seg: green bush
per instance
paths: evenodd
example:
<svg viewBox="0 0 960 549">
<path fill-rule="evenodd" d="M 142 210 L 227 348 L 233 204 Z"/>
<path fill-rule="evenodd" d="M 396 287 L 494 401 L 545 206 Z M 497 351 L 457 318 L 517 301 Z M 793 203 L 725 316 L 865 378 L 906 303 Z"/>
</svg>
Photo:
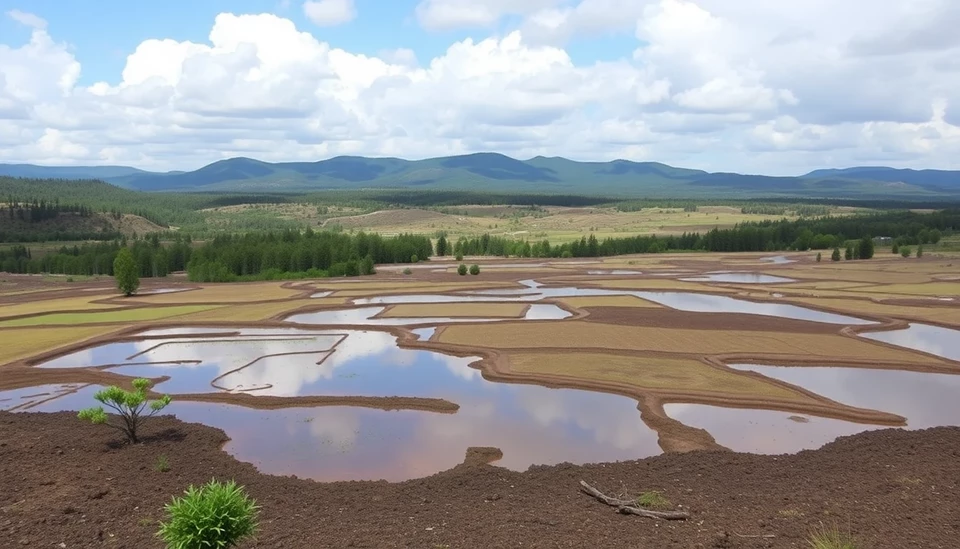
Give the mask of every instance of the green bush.
<svg viewBox="0 0 960 549">
<path fill-rule="evenodd" d="M 412 270 L 410 268 L 406 268 L 401 272 L 405 275 L 410 275 L 412 274 Z"/>
<path fill-rule="evenodd" d="M 902 257 L 907 258 L 911 256 L 912 252 L 910 248 L 906 246 L 902 246 L 900 249 L 900 253 Z"/>
<path fill-rule="evenodd" d="M 464 264 L 460 264 L 458 268 L 458 274 L 462 276 L 466 275 L 468 271 L 468 267 Z"/>
<path fill-rule="evenodd" d="M 822 258 L 822 256 L 820 252 L 818 252 L 816 256 L 816 262 L 821 262 Z"/>
<path fill-rule="evenodd" d="M 849 533 L 843 532 L 838 527 L 828 528 L 821 524 L 818 528 L 814 529 L 808 538 L 808 543 L 811 549 L 858 549 L 857 543 Z"/>
<path fill-rule="evenodd" d="M 163 395 L 158 399 L 148 403 L 147 398 L 147 391 L 150 385 L 150 381 L 143 378 L 136 378 L 132 383 L 134 390 L 129 392 L 115 385 L 98 391 L 94 396 L 96 400 L 116 412 L 120 421 L 115 423 L 111 423 L 107 414 L 102 406 L 92 407 L 79 412 L 78 417 L 96 424 L 106 425 L 122 432 L 131 443 L 139 443 L 138 431 L 144 420 L 154 415 L 167 406 L 171 400 L 170 395 Z M 149 412 L 144 415 L 145 410 Z"/>
<path fill-rule="evenodd" d="M 257 520 L 259 509 L 254 500 L 248 497 L 244 490 L 233 481 L 222 483 L 212 479 L 210 482 L 198 488 L 191 485 L 180 498 L 174 497 L 172 502 L 165 506 L 169 521 L 161 524 L 157 534 L 167 545 L 168 549 L 224 549 L 236 546 L 241 540 L 254 534 L 258 525 Z"/>
<path fill-rule="evenodd" d="M 480 271 L 480 266 L 476 264 L 472 264 L 474 265 L 471 265 L 469 271 L 471 275 L 479 275 Z"/>
<path fill-rule="evenodd" d="M 411 256 L 410 261 L 412 263 L 418 263 L 419 261 L 419 257 L 415 254 Z"/>
<path fill-rule="evenodd" d="M 923 247 L 921 244 L 920 246 L 918 246 L 916 253 L 916 257 L 919 258 L 921 258 L 922 257 L 924 252 Z"/>
<path fill-rule="evenodd" d="M 463 254 L 462 253 L 456 254 L 455 260 L 459 262 L 462 261 L 463 261 Z"/>
<path fill-rule="evenodd" d="M 841 259 L 841 255 L 839 249 L 840 248 L 834 248 L 834 249 L 831 256 L 831 260 L 834 261 L 840 261 Z"/>
</svg>

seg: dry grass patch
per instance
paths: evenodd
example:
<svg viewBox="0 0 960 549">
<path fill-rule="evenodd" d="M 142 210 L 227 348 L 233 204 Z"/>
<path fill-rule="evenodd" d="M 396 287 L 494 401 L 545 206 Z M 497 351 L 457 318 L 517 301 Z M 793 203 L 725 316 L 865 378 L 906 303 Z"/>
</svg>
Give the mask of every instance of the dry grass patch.
<svg viewBox="0 0 960 549">
<path fill-rule="evenodd" d="M 0 339 L 3 343 L 0 347 L 0 364 L 4 364 L 35 355 L 42 352 L 51 351 L 63 346 L 76 343 L 99 336 L 111 333 L 121 328 L 114 326 L 80 326 L 82 327 L 7 329 L 0 330 Z"/>
<path fill-rule="evenodd" d="M 217 322 L 249 322 L 267 320 L 286 313 L 291 313 L 302 307 L 313 306 L 327 302 L 332 298 L 321 298 L 319 299 L 306 299 L 286 301 L 281 302 L 223 306 L 218 308 L 190 315 L 188 321 Z M 345 299 L 332 299 L 336 305 L 342 304 Z"/>
<path fill-rule="evenodd" d="M 859 292 L 927 296 L 956 296 L 960 295 L 960 283 L 954 282 L 933 282 L 935 283 L 917 284 L 890 284 L 867 287 L 858 290 Z"/>
<path fill-rule="evenodd" d="M 437 339 L 443 343 L 500 349 L 581 348 L 626 350 L 631 351 L 656 351 L 669 353 L 705 355 L 737 354 L 750 356 L 763 355 L 780 355 L 786 358 L 801 357 L 807 359 L 817 357 L 826 360 L 850 360 L 912 363 L 919 364 L 942 364 L 941 360 L 907 351 L 893 349 L 868 341 L 830 334 L 808 334 L 727 330 L 701 330 L 627 326 L 580 321 L 551 323 L 513 322 L 465 326 L 459 325 L 446 326 Z"/>
<path fill-rule="evenodd" d="M 559 300 L 563 303 L 578 308 L 601 307 L 625 307 L 648 308 L 662 308 L 662 305 L 630 295 L 624 295 L 622 296 L 599 296 L 567 297 Z"/>
<path fill-rule="evenodd" d="M 858 282 L 830 281 L 815 281 L 809 282 L 787 283 L 778 285 L 777 289 L 817 289 L 834 290 L 854 288 L 867 286 L 870 284 Z M 788 272 L 777 276 L 791 276 Z"/>
<path fill-rule="evenodd" d="M 113 295 L 90 295 L 82 297 L 59 299 L 41 300 L 15 304 L 0 304 L 0 317 L 5 317 L 29 314 L 37 314 L 58 311 L 77 311 L 101 309 L 108 309 L 120 307 L 116 305 L 91 303 L 94 301 L 116 296 Z"/>
<path fill-rule="evenodd" d="M 960 307 L 921 307 L 885 304 L 865 300 L 841 299 L 793 298 L 787 298 L 792 302 L 801 304 L 818 306 L 838 310 L 851 315 L 864 314 L 872 314 L 895 318 L 914 319 L 960 325 Z"/>
<path fill-rule="evenodd" d="M 303 290 L 297 290 L 282 288 L 280 282 L 268 282 L 266 283 L 228 283 L 204 286 L 197 290 L 133 297 L 138 303 L 157 304 L 223 303 L 240 303 L 254 301 L 261 301 L 287 299 L 301 294 Z"/>
<path fill-rule="evenodd" d="M 175 317 L 212 309 L 219 306 L 183 306 L 181 307 L 141 308 L 133 309 L 121 309 L 106 312 L 74 313 L 57 313 L 0 321 L 0 327 L 13 327 L 59 325 L 71 326 L 76 325 L 98 323 L 123 323 L 147 321 Z"/>
<path fill-rule="evenodd" d="M 761 396 L 794 401 L 810 399 L 803 394 L 754 377 L 710 366 L 694 359 L 620 355 L 597 353 L 511 353 L 508 358 L 511 371 L 518 373 L 561 376 L 589 381 L 610 382 L 645 389 L 721 393 L 733 395 Z"/>
<path fill-rule="evenodd" d="M 525 303 L 436 303 L 434 304 L 399 304 L 387 308 L 380 316 L 386 318 L 421 318 L 432 317 L 455 318 L 521 318 L 530 305 Z"/>
<path fill-rule="evenodd" d="M 859 262 L 853 267 L 802 267 L 780 270 L 778 274 L 799 279 L 819 278 L 835 282 L 861 282 L 867 284 L 918 284 L 932 280 L 928 274 L 893 272 L 885 270 L 879 265 Z"/>
</svg>

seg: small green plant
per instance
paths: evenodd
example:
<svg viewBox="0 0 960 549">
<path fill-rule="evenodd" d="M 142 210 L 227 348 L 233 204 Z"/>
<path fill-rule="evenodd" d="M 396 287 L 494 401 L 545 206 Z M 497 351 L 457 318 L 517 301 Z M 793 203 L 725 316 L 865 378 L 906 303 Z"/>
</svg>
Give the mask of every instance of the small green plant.
<svg viewBox="0 0 960 549">
<path fill-rule="evenodd" d="M 843 532 L 837 527 L 828 528 L 822 524 L 813 530 L 808 538 L 808 542 L 811 549 L 858 549 L 857 543 L 849 533 Z"/>
<path fill-rule="evenodd" d="M 458 267 L 458 274 L 462 276 L 464 276 L 467 274 L 468 270 L 467 266 L 464 264 L 460 264 Z"/>
<path fill-rule="evenodd" d="M 138 431 L 144 420 L 154 415 L 171 403 L 170 395 L 163 395 L 158 399 L 148 403 L 147 398 L 147 391 L 150 386 L 150 380 L 142 378 L 137 378 L 132 381 L 134 391 L 127 391 L 117 386 L 112 386 L 99 391 L 93 396 L 97 401 L 115 411 L 120 418 L 120 423 L 111 423 L 107 414 L 102 406 L 92 407 L 79 412 L 78 417 L 82 420 L 89 421 L 93 423 L 106 425 L 122 432 L 127 437 L 128 441 L 135 444 L 139 442 Z"/>
<path fill-rule="evenodd" d="M 213 480 L 198 488 L 191 485 L 180 498 L 175 497 L 164 507 L 170 520 L 161 523 L 157 536 L 166 543 L 168 549 L 224 549 L 236 546 L 241 540 L 254 534 L 258 525 L 257 521 L 259 509 L 255 501 L 246 494 L 244 488 L 231 481 L 224 483 Z"/>
<path fill-rule="evenodd" d="M 157 472 L 167 472 L 170 470 L 170 466 L 167 456 L 161 453 L 157 458 L 154 468 Z"/>
<path fill-rule="evenodd" d="M 455 257 L 456 261 L 461 262 L 459 261 L 463 261 L 463 255 L 462 253 L 458 253 Z"/>
<path fill-rule="evenodd" d="M 820 263 L 822 259 L 822 255 L 819 251 L 816 256 L 816 262 Z"/>
<path fill-rule="evenodd" d="M 924 250 L 922 245 L 919 245 L 916 252 L 916 257 L 919 258 L 920 258 L 923 256 Z"/>
<path fill-rule="evenodd" d="M 910 248 L 906 246 L 904 246 L 900 248 L 900 255 L 905 258 L 909 258 L 910 257 L 912 252 Z"/>
<path fill-rule="evenodd" d="M 418 263 L 419 261 L 419 257 L 415 254 L 411 256 L 410 262 L 413 263 Z"/>
<path fill-rule="evenodd" d="M 480 266 L 476 264 L 472 264 L 474 265 L 471 265 L 469 271 L 471 275 L 479 275 L 480 271 Z"/>
<path fill-rule="evenodd" d="M 834 248 L 831 258 L 832 261 L 840 261 L 841 259 L 841 255 L 839 249 L 840 248 Z"/>
<path fill-rule="evenodd" d="M 637 498 L 636 503 L 639 507 L 652 510 L 661 509 L 669 509 L 671 506 L 670 502 L 665 498 L 661 492 L 655 491 L 648 491 L 640 494 Z"/>
<path fill-rule="evenodd" d="M 410 275 L 412 274 L 412 270 L 410 268 L 406 268 L 403 270 L 403 274 L 406 275 Z"/>
</svg>

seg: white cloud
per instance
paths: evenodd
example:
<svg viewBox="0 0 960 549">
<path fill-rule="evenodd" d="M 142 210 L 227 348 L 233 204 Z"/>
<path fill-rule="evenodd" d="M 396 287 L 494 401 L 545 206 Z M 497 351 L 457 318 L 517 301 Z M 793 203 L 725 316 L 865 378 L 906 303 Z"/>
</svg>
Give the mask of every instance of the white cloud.
<svg viewBox="0 0 960 549">
<path fill-rule="evenodd" d="M 15 9 L 7 12 L 7 15 L 19 23 L 26 26 L 36 29 L 45 29 L 47 26 L 47 21 L 44 19 L 34 14 Z"/>
<path fill-rule="evenodd" d="M 813 0 L 775 5 L 757 0 L 584 0 L 578 1 L 423 0 L 415 12 L 423 26 L 434 29 L 462 26 L 500 27 L 511 21 L 500 35 L 459 40 L 431 59 L 412 49 L 383 50 L 374 57 L 334 48 L 285 18 L 272 15 L 218 15 L 206 40 L 184 43 L 157 35 L 131 50 L 121 73 L 106 82 L 78 86 L 84 52 L 68 48 L 35 23 L 28 42 L 0 47 L 0 162 L 72 163 L 128 163 L 150 169 L 190 169 L 226 157 L 242 155 L 271 160 L 315 160 L 339 154 L 387 155 L 414 158 L 493 150 L 519 157 L 560 155 L 583 160 L 629 159 L 652 160 L 707 169 L 793 174 L 817 167 L 873 162 L 916 167 L 960 168 L 960 44 L 937 30 L 942 20 L 955 21 L 958 12 L 941 0 L 881 5 L 869 0 Z M 604 58 L 615 61 L 584 62 L 583 39 L 615 31 L 634 43 Z M 896 35 L 902 20 L 911 34 L 885 50 L 875 50 L 882 38 Z M 911 36 L 930 28 L 936 36 L 916 43 Z M 10 14 L 23 23 L 31 18 Z"/>
<path fill-rule="evenodd" d="M 310 21 L 319 26 L 335 26 L 343 24 L 353 20 L 357 15 L 356 9 L 354 5 L 354 0 L 306 0 L 303 5 L 304 13 Z"/>
</svg>

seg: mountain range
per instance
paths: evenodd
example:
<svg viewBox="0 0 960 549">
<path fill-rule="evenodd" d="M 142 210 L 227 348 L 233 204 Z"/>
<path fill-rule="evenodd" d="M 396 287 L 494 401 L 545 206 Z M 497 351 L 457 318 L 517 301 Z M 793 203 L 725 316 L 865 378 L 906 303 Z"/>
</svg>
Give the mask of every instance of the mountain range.
<svg viewBox="0 0 960 549">
<path fill-rule="evenodd" d="M 617 160 L 606 162 L 579 162 L 560 157 L 537 157 L 527 160 L 519 160 L 497 153 L 472 154 L 412 161 L 395 158 L 377 158 L 342 156 L 314 162 L 288 162 L 270 163 L 243 157 L 217 161 L 194 171 L 152 172 L 121 166 L 48 167 L 29 164 L 0 164 L 0 176 L 46 179 L 99 179 L 123 188 L 154 192 L 304 192 L 332 189 L 369 189 L 402 188 L 422 190 L 460 190 L 523 193 L 556 193 L 619 197 L 714 197 L 747 198 L 751 197 L 945 199 L 960 199 L 960 171 L 895 169 L 886 167 L 860 167 L 818 170 L 799 176 L 771 176 L 713 172 L 675 167 L 660 163 Z"/>
</svg>

